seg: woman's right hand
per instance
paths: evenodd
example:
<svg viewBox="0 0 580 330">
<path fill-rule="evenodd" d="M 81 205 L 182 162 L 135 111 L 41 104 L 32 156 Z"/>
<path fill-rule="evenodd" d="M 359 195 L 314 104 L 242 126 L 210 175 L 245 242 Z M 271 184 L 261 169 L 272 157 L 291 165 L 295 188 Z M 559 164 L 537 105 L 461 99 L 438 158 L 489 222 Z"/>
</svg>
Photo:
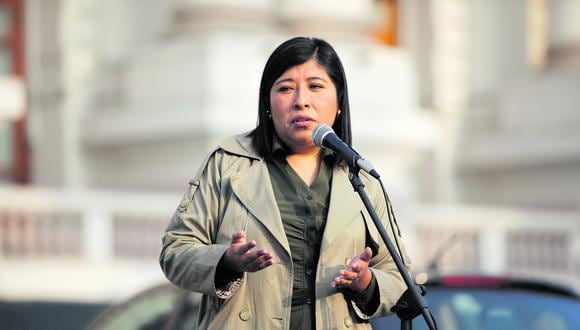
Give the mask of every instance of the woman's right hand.
<svg viewBox="0 0 580 330">
<path fill-rule="evenodd" d="M 253 240 L 246 242 L 245 232 L 242 230 L 238 230 L 233 233 L 231 243 L 228 249 L 223 256 L 224 266 L 233 271 L 238 272 L 255 272 L 263 269 L 273 264 L 273 259 L 272 254 L 268 251 L 263 249 L 251 250 L 256 246 L 256 242 Z"/>
</svg>

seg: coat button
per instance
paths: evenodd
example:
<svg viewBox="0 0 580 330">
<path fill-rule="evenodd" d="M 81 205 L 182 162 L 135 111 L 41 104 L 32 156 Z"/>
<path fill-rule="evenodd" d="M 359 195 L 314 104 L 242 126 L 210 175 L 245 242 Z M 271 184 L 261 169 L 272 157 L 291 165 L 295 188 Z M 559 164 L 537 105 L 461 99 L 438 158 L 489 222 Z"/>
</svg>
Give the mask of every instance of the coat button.
<svg viewBox="0 0 580 330">
<path fill-rule="evenodd" d="M 346 318 L 345 316 L 344 323 L 344 324 L 347 328 L 352 326 L 352 320 L 348 315 Z"/>
<path fill-rule="evenodd" d="M 344 266 L 347 267 L 348 267 L 352 260 L 352 259 L 347 257 L 346 259 L 345 257 Z"/>
<path fill-rule="evenodd" d="M 246 321 L 250 319 L 251 315 L 249 311 L 247 310 L 242 310 L 239 314 L 240 319 L 244 321 Z"/>
</svg>

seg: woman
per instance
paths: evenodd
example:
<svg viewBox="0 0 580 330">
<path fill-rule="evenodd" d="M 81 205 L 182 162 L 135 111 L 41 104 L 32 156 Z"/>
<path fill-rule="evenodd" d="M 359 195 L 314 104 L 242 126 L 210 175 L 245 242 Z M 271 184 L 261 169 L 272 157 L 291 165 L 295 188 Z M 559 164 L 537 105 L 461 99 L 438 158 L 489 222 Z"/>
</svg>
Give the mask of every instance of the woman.
<svg viewBox="0 0 580 330">
<path fill-rule="evenodd" d="M 346 81 L 342 65 L 336 53 L 328 43 L 320 39 L 299 37 L 284 42 L 271 55 L 265 67 L 260 85 L 258 126 L 252 132 L 227 139 L 212 152 L 190 184 L 164 236 L 160 264 L 168 279 L 180 288 L 204 293 L 198 322 L 199 328 L 256 329 L 306 329 L 371 328 L 367 319 L 385 315 L 404 291 L 405 286 L 370 217 L 348 181 L 348 168 L 330 151 L 317 147 L 312 141 L 312 131 L 320 122 L 331 126 L 344 142 L 351 144 L 350 119 Z M 386 218 L 384 199 L 376 183 L 362 175 L 368 193 L 382 219 Z"/>
</svg>

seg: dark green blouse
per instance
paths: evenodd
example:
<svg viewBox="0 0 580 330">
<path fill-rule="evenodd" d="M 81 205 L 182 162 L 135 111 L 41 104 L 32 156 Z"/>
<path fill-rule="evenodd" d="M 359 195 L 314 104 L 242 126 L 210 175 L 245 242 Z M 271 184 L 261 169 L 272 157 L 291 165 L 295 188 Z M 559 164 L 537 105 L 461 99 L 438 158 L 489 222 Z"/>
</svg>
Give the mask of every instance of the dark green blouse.
<svg viewBox="0 0 580 330">
<path fill-rule="evenodd" d="M 275 143 L 273 155 L 267 162 L 274 193 L 290 248 L 292 257 L 294 275 L 292 300 L 291 329 L 315 329 L 315 291 L 316 269 L 318 262 L 321 243 L 328 211 L 332 173 L 332 155 L 328 152 L 324 152 L 324 160 L 321 164 L 318 176 L 309 188 L 305 183 L 286 161 L 286 153 L 284 149 L 279 143 Z"/>
<path fill-rule="evenodd" d="M 332 168 L 334 161 L 334 154 L 326 148 L 321 150 L 323 159 L 321 163 L 318 176 L 309 188 L 288 163 L 286 159 L 287 152 L 279 141 L 274 141 L 272 157 L 267 160 L 267 164 L 274 193 L 290 248 L 292 257 L 294 275 L 290 329 L 315 329 L 315 291 L 316 271 L 323 234 L 329 207 L 332 176 Z M 373 276 L 371 284 L 367 290 L 361 294 L 356 295 L 345 292 L 347 296 L 357 302 L 364 312 L 374 311 L 378 305 L 378 291 L 376 285 L 376 280 Z"/>
</svg>

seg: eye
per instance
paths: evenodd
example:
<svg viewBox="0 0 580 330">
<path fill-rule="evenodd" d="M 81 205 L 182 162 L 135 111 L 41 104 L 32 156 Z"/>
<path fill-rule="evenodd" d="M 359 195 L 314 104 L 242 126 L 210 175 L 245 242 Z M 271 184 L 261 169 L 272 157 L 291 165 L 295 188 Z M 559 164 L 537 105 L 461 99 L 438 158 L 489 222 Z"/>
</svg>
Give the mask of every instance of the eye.
<svg viewBox="0 0 580 330">
<path fill-rule="evenodd" d="M 324 86 L 320 84 L 316 83 L 313 83 L 309 85 L 310 89 L 317 90 L 315 89 L 320 89 L 324 88 Z"/>
<path fill-rule="evenodd" d="M 292 87 L 288 86 L 281 86 L 279 87 L 278 87 L 277 91 L 280 92 L 284 93 L 289 92 L 293 89 Z"/>
</svg>

